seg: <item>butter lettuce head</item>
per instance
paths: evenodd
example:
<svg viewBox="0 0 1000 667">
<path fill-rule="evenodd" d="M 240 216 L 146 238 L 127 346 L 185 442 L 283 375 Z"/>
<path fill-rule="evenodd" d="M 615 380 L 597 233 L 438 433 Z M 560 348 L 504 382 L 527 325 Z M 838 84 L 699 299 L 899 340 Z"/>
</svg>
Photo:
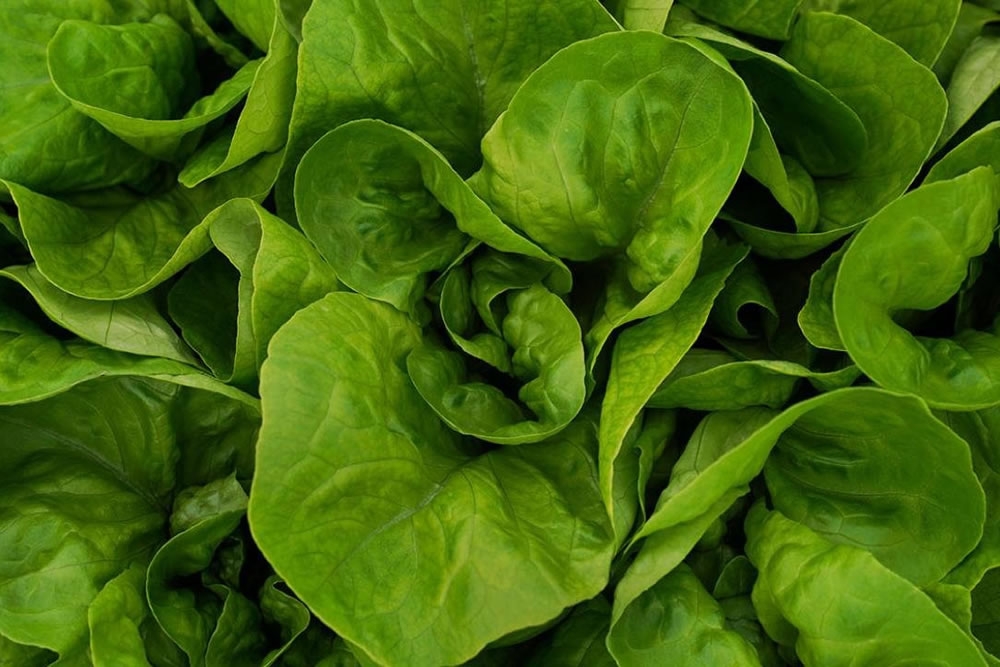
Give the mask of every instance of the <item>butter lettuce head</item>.
<svg viewBox="0 0 1000 667">
<path fill-rule="evenodd" d="M 0 667 L 548 667 L 1000 665 L 1000 57 L 1000 5 L 994 0 L 7 0 L 0 4 Z"/>
</svg>

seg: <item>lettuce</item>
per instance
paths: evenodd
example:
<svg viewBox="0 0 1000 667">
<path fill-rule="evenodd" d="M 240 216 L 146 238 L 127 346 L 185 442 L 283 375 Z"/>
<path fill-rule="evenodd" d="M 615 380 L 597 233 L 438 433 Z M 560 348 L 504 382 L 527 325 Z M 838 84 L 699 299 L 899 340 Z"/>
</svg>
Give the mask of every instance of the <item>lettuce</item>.
<svg viewBox="0 0 1000 667">
<path fill-rule="evenodd" d="M 676 666 L 1000 665 L 1000 259 L 1000 126 L 999 7 L 994 0 L 558 0 L 6 0 L 0 13 L 0 665 L 85 667 Z"/>
</svg>

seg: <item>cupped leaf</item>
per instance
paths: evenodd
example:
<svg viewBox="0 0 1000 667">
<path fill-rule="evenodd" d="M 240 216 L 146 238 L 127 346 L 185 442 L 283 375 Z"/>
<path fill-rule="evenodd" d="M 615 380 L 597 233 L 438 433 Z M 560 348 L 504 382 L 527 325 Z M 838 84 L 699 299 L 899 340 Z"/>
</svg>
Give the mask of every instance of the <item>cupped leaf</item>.
<svg viewBox="0 0 1000 667">
<path fill-rule="evenodd" d="M 747 85 L 781 151 L 793 157 L 815 176 L 835 176 L 848 172 L 857 167 L 867 146 L 867 132 L 861 120 L 852 108 L 827 89 L 778 56 L 718 30 L 680 18 L 668 24 L 666 33 L 679 37 L 693 37 L 708 44 L 726 58 Z"/>
<path fill-rule="evenodd" d="M 252 19 L 258 34 L 266 27 L 270 37 L 262 47 L 267 52 L 255 72 L 239 117 L 231 131 L 223 131 L 188 160 L 177 178 L 184 186 L 192 187 L 242 164 L 262 153 L 274 152 L 282 149 L 287 139 L 294 98 L 297 61 L 297 45 L 292 35 L 278 17 L 272 1 L 262 0 L 264 9 L 246 8 L 232 12 L 237 16 Z"/>
<path fill-rule="evenodd" d="M 169 301 L 171 315 L 195 348 L 218 377 L 236 386 L 253 387 L 271 337 L 296 311 L 339 287 L 338 280 L 333 270 L 302 235 L 250 199 L 232 199 L 203 219 L 212 242 L 222 255 L 210 255 L 191 267 L 171 289 Z"/>
<path fill-rule="evenodd" d="M 300 311 L 274 336 L 263 370 L 261 388 L 266 418 L 258 447 L 258 466 L 249 508 L 250 525 L 261 549 L 291 587 L 323 621 L 376 661 L 429 666 L 468 660 L 489 642 L 518 629 L 535 626 L 554 618 L 565 607 L 593 596 L 606 585 L 613 542 L 596 483 L 596 428 L 585 419 L 544 444 L 489 451 L 449 430 L 424 404 L 403 370 L 406 356 L 420 343 L 419 328 L 400 312 L 359 295 L 334 293 Z"/>
<path fill-rule="evenodd" d="M 303 158 L 296 177 L 296 205 L 301 227 L 346 285 L 371 298 L 383 300 L 408 313 L 418 312 L 431 273 L 444 270 L 467 251 L 473 239 L 504 252 L 520 254 L 553 263 L 553 285 L 562 292 L 570 288 L 569 270 L 501 221 L 430 144 L 406 130 L 373 120 L 359 120 L 334 129 L 312 147 Z"/>
<path fill-rule="evenodd" d="M 983 666 L 987 664 L 970 637 L 935 606 L 931 599 L 907 580 L 887 569 L 865 550 L 849 545 L 831 543 L 810 529 L 758 504 L 747 518 L 747 554 L 760 572 L 752 597 L 768 634 L 793 647 L 805 664 L 821 666 L 897 663 Z"/>
<path fill-rule="evenodd" d="M 794 27 L 791 39 L 780 53 L 790 64 L 828 89 L 852 109 L 862 121 L 867 134 L 867 148 L 856 168 L 840 178 L 818 179 L 816 185 L 820 209 L 819 231 L 839 230 L 865 220 L 906 190 L 933 148 L 943 125 L 947 107 L 947 98 L 933 74 L 896 45 L 849 17 L 834 14 L 809 12 Z"/>
<path fill-rule="evenodd" d="M 472 178 L 473 186 L 502 217 L 556 256 L 581 261 L 608 256 L 623 258 L 631 287 L 645 293 L 675 274 L 695 249 L 734 184 L 746 154 L 752 128 L 752 110 L 747 91 L 738 78 L 700 50 L 682 42 L 646 32 L 614 33 L 575 44 L 555 55 L 529 78 L 483 141 L 484 167 Z M 669 97 L 658 93 L 664 89 L 673 91 Z"/>
<path fill-rule="evenodd" d="M 91 624 L 101 625 L 99 608 L 108 595 L 129 595 L 125 580 L 118 594 L 104 588 L 135 564 L 143 568 L 161 541 L 174 489 L 195 479 L 249 471 L 244 466 L 255 435 L 252 412 L 235 405 L 241 417 L 232 421 L 232 399 L 204 392 L 153 379 L 128 377 L 96 379 L 35 403 L 0 408 L 3 432 L 10 438 L 0 454 L 6 474 L 0 482 L 4 511 L 0 516 L 3 551 L 19 557 L 5 560 L 0 578 L 7 583 L 0 591 L 0 632 L 14 640 L 56 651 L 71 665 L 85 657 Z M 196 477 L 189 475 L 184 461 L 192 456 L 189 450 L 216 449 L 214 461 L 201 455 Z M 126 624 L 122 642 L 135 641 Z"/>
<path fill-rule="evenodd" d="M 155 163 L 134 148 L 116 138 L 94 121 L 75 111 L 51 82 L 46 61 L 46 47 L 64 20 L 82 20 L 97 23 L 113 23 L 151 18 L 136 5 L 121 13 L 121 3 L 65 2 L 61 0 L 11 0 L 0 7 L 0 62 L 4 63 L 0 76 L 0 177 L 48 194 L 100 188 L 141 182 L 152 172 Z"/>
<path fill-rule="evenodd" d="M 918 62 L 928 67 L 934 64 L 950 36 L 958 18 L 962 0 L 884 0 L 878 3 L 867 0 L 806 0 L 808 10 L 833 12 L 853 18 L 900 46 Z"/>
<path fill-rule="evenodd" d="M 781 156 L 771 131 L 759 109 L 755 106 L 754 132 L 744 168 L 746 173 L 766 188 L 780 205 L 792 217 L 797 233 L 808 233 L 814 230 L 819 218 L 819 207 L 813 179 L 800 163 L 790 156 Z"/>
<path fill-rule="evenodd" d="M 993 239 L 1000 199 L 996 174 L 984 166 L 957 178 L 922 186 L 882 210 L 859 232 L 842 258 L 833 294 L 833 311 L 843 345 L 863 372 L 884 387 L 919 395 L 936 407 L 960 410 L 982 408 L 1000 402 L 1000 385 L 995 380 L 1000 362 L 1000 338 L 991 333 L 972 330 L 959 331 L 953 338 L 930 338 L 915 336 L 895 321 L 894 315 L 904 310 L 926 311 L 940 306 L 958 290 L 966 276 L 969 261 L 984 252 Z M 920 262 L 902 260 L 907 257 L 920 258 Z"/>
<path fill-rule="evenodd" d="M 193 667 L 205 666 L 211 642 L 219 630 L 224 628 L 225 609 L 223 601 L 211 591 L 197 586 L 175 585 L 174 580 L 182 581 L 207 569 L 221 543 L 234 532 L 245 515 L 247 496 L 235 479 L 231 476 L 197 489 L 187 489 L 177 497 L 170 520 L 172 536 L 155 554 L 149 564 L 146 580 L 146 591 L 151 612 L 165 632 L 184 652 Z M 251 641 L 251 645 L 228 653 L 228 659 L 247 660 L 247 653 L 261 653 L 262 641 Z M 259 621 L 259 617 L 245 624 L 241 633 L 252 638 Z M 228 592 L 227 597 L 239 594 Z"/>
<path fill-rule="evenodd" d="M 203 219 L 210 211 L 231 198 L 245 196 L 261 200 L 269 192 L 280 160 L 279 155 L 268 155 L 193 189 L 173 186 L 161 194 L 146 196 L 123 192 L 110 192 L 77 206 L 45 196 L 13 183 L 6 184 L 17 206 L 20 225 L 40 273 L 56 286 L 72 295 L 94 299 L 123 299 L 148 291 L 206 252 L 211 245 Z"/>
<path fill-rule="evenodd" d="M 542 6 L 532 0 L 418 2 L 403 0 L 315 0 L 303 22 L 297 92 L 289 139 L 289 165 L 294 166 L 309 147 L 327 131 L 359 118 L 377 118 L 415 132 L 440 151 L 463 177 L 480 166 L 480 140 L 504 109 L 519 86 L 537 68 L 559 50 L 579 40 L 621 28 L 596 0 L 573 0 Z"/>
<path fill-rule="evenodd" d="M 78 112 L 92 119 L 123 141 L 150 156 L 162 160 L 184 158 L 194 150 L 206 126 L 232 109 L 244 99 L 260 64 L 257 60 L 247 64 L 212 93 L 185 109 L 179 108 L 191 90 L 199 88 L 193 44 L 187 32 L 167 15 L 158 15 L 150 23 L 130 23 L 122 25 L 102 25 L 85 21 L 67 21 L 61 24 L 47 47 L 48 68 L 54 85 Z"/>
<path fill-rule="evenodd" d="M 515 401 L 494 385 L 468 379 L 465 361 L 460 354 L 427 342 L 413 350 L 406 358 L 406 367 L 413 385 L 441 419 L 458 432 L 499 444 L 521 444 L 541 441 L 561 431 L 581 410 L 586 396 L 584 354 L 580 328 L 573 314 L 559 297 L 540 285 L 508 293 L 506 315 L 502 323 L 503 340 L 511 349 L 511 374 L 521 384 Z"/>
<path fill-rule="evenodd" d="M 636 600 L 620 618 L 608 636 L 608 647 L 619 664 L 666 664 L 679 666 L 724 665 L 735 667 L 752 667 L 761 665 L 755 649 L 737 633 L 727 628 L 725 616 L 717 601 L 708 593 L 689 567 L 682 565 L 666 576 Z"/>
<path fill-rule="evenodd" d="M 191 364 L 196 363 L 190 351 L 159 311 L 150 295 L 142 295 L 118 301 L 94 301 L 70 295 L 55 287 L 40 273 L 35 265 L 9 267 L 0 271 L 0 276 L 10 279 L 28 291 L 40 307 L 51 320 L 85 340 L 110 349 L 139 355 L 165 358 Z"/>
</svg>

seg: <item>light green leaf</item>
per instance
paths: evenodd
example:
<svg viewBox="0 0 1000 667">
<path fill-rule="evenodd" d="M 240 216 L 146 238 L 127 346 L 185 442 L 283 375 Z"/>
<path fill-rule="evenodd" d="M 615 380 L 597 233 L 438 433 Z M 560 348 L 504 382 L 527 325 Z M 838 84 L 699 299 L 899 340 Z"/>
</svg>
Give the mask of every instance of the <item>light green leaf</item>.
<svg viewBox="0 0 1000 667">
<path fill-rule="evenodd" d="M 914 336 L 893 319 L 903 310 L 926 311 L 940 306 L 958 290 L 965 278 L 969 260 L 983 253 L 992 241 L 1000 200 L 995 173 L 984 167 L 950 180 L 923 186 L 883 209 L 857 234 L 842 259 L 834 291 L 833 310 L 843 345 L 863 372 L 885 388 L 917 394 L 937 408 L 964 410 L 982 408 L 1000 402 L 1000 385 L 995 381 L 1000 363 L 1000 340 L 992 333 L 970 330 L 960 331 L 952 338 L 927 338 Z M 905 261 L 901 258 L 921 258 L 917 261 Z"/>
<path fill-rule="evenodd" d="M 799 327 L 811 345 L 818 348 L 839 351 L 844 351 L 833 311 L 833 297 L 836 280 L 843 256 L 849 246 L 849 240 L 828 257 L 810 279 L 808 298 L 797 316 Z"/>
<path fill-rule="evenodd" d="M 275 15 L 272 0 L 257 0 L 271 9 L 270 39 L 262 48 L 266 53 L 255 72 L 241 112 L 231 132 L 225 131 L 198 151 L 185 165 L 178 177 L 179 182 L 188 187 L 193 187 L 224 172 L 243 164 L 262 153 L 278 151 L 286 142 L 295 92 L 297 46 L 292 36 Z M 236 16 L 258 17 L 266 12 L 244 8 Z M 254 23 L 259 28 L 260 20 Z"/>
<path fill-rule="evenodd" d="M 244 99 L 260 64 L 257 60 L 247 64 L 210 94 L 184 109 L 178 108 L 178 103 L 189 104 L 190 91 L 199 88 L 193 45 L 187 33 L 171 18 L 159 14 L 151 23 L 131 23 L 119 26 L 107 26 L 84 21 L 67 21 L 62 23 L 47 47 L 48 68 L 56 88 L 78 112 L 94 120 L 123 141 L 150 156 L 162 160 L 172 160 L 185 157 L 193 151 L 207 125 L 227 113 Z"/>
<path fill-rule="evenodd" d="M 688 567 L 682 565 L 661 580 L 636 600 L 618 620 L 608 637 L 608 646 L 619 665 L 666 664 L 679 667 L 695 667 L 703 665 L 725 665 L 733 667 L 752 667 L 760 665 L 755 649 L 737 633 L 727 629 L 723 610 Z"/>
<path fill-rule="evenodd" d="M 619 22 L 628 30 L 647 30 L 655 32 L 662 32 L 666 23 L 668 14 L 673 4 L 673 0 L 615 0 L 609 4 L 609 9 L 613 7 L 612 13 Z"/>
<path fill-rule="evenodd" d="M 147 291 L 168 278 L 209 249 L 208 227 L 201 222 L 211 210 L 231 198 L 244 196 L 262 200 L 270 189 L 281 157 L 270 154 L 194 189 L 175 186 L 162 194 L 146 197 L 131 193 L 105 193 L 79 207 L 47 197 L 12 183 L 6 183 L 17 206 L 21 227 L 40 273 L 57 287 L 73 295 L 94 299 L 122 299 Z"/>
<path fill-rule="evenodd" d="M 93 301 L 70 295 L 57 288 L 42 276 L 35 265 L 9 267 L 0 271 L 0 276 L 10 279 L 28 291 L 48 317 L 59 325 L 86 340 L 110 349 L 139 355 L 171 359 L 190 364 L 197 363 L 190 351 L 159 312 L 153 299 L 147 294 L 117 301 Z"/>
<path fill-rule="evenodd" d="M 473 238 L 498 250 L 539 259 L 553 264 L 553 282 L 558 291 L 568 291 L 571 281 L 568 269 L 502 222 L 477 196 L 436 150 L 415 134 L 379 121 L 361 120 L 341 126 L 316 143 L 301 161 L 296 180 L 296 206 L 302 228 L 347 286 L 369 297 L 385 301 L 408 313 L 419 312 L 429 273 L 445 269 L 467 251 Z"/>
<path fill-rule="evenodd" d="M 473 186 L 500 216 L 557 256 L 582 262 L 612 255 L 624 260 L 630 285 L 644 294 L 674 275 L 697 245 L 738 177 L 752 131 L 752 111 L 748 94 L 739 79 L 697 49 L 679 41 L 646 32 L 608 34 L 570 46 L 538 69 L 512 99 L 510 106 L 483 140 L 484 168 L 472 178 Z M 653 94 L 664 87 L 675 91 L 669 98 Z"/>
<path fill-rule="evenodd" d="M 622 333 L 615 344 L 605 396 L 601 406 L 600 431 L 600 480 L 602 496 L 609 515 L 615 521 L 615 463 L 622 451 L 626 436 L 642 409 L 697 338 L 708 317 L 712 304 L 735 266 L 745 257 L 746 248 L 713 243 L 708 246 L 699 274 L 674 306 L 662 314 L 650 317 Z"/>
<path fill-rule="evenodd" d="M 359 295 L 334 293 L 298 312 L 274 338 L 263 369 L 261 388 L 267 419 L 258 444 L 258 467 L 249 509 L 250 526 L 262 551 L 301 599 L 329 626 L 376 661 L 420 666 L 464 662 L 480 651 L 488 642 L 554 618 L 566 607 L 592 597 L 606 585 L 613 542 L 596 483 L 596 428 L 585 419 L 546 443 L 489 451 L 451 431 L 426 407 L 402 369 L 405 358 L 419 343 L 419 330 L 404 314 Z"/>
<path fill-rule="evenodd" d="M 803 0 L 681 0 L 682 3 L 709 19 L 725 26 L 763 37 L 775 39 L 786 39 Z"/>
<path fill-rule="evenodd" d="M 814 176 L 836 176 L 850 171 L 858 166 L 867 147 L 866 130 L 855 111 L 827 89 L 778 56 L 718 30 L 679 18 L 675 22 L 672 16 L 666 33 L 679 37 L 692 37 L 707 43 L 725 57 L 748 86 L 781 151 L 792 156 Z"/>
<path fill-rule="evenodd" d="M 760 616 L 771 637 L 781 636 L 787 644 L 794 643 L 796 652 L 805 664 L 821 667 L 897 663 L 983 666 L 987 664 L 969 637 L 934 605 L 928 597 L 911 583 L 883 566 L 869 553 L 853 546 L 829 542 L 808 528 L 757 504 L 747 519 L 747 554 L 760 571 L 753 597 L 759 612 L 764 603 L 776 616 Z M 778 631 L 775 622 L 786 624 L 786 630 Z"/>
<path fill-rule="evenodd" d="M 406 356 L 406 367 L 415 388 L 441 419 L 456 431 L 493 443 L 514 445 L 541 441 L 561 431 L 579 412 L 586 398 L 584 355 L 580 329 L 574 315 L 560 298 L 539 284 L 526 289 L 508 292 L 507 314 L 502 323 L 503 339 L 511 349 L 511 375 L 520 385 L 515 402 L 494 385 L 470 378 L 462 355 L 426 341 Z"/>
<path fill-rule="evenodd" d="M 854 110 L 864 125 L 867 135 L 867 147 L 857 168 L 844 177 L 836 179 L 818 179 L 816 185 L 820 208 L 820 231 L 841 230 L 866 219 L 905 191 L 932 150 L 943 125 L 948 102 L 944 93 L 931 71 L 916 62 L 902 49 L 849 17 L 826 13 L 807 13 L 795 26 L 791 39 L 780 54 L 792 65 L 828 89 Z"/>
<path fill-rule="evenodd" d="M 956 65 L 948 84 L 947 92 L 949 104 L 947 117 L 936 147 L 940 148 L 960 130 L 1000 87 L 1000 34 L 986 33 L 975 39 L 966 50 Z"/>
<path fill-rule="evenodd" d="M 568 0 L 543 6 L 532 0 L 423 1 L 415 3 L 405 0 L 314 0 L 303 24 L 297 92 L 289 138 L 289 167 L 294 167 L 306 150 L 327 131 L 359 118 L 376 118 L 415 132 L 442 153 L 458 172 L 466 177 L 478 168 L 480 161 L 479 141 L 505 108 L 521 83 L 557 51 L 579 40 L 620 28 L 596 0 Z"/>
<path fill-rule="evenodd" d="M 822 11 L 838 13 L 855 19 L 901 47 L 917 61 L 928 67 L 934 64 L 950 36 L 958 18 L 962 0 L 807 0 L 806 8 L 813 11 Z"/>
<path fill-rule="evenodd" d="M 532 654 L 525 664 L 528 667 L 615 667 L 616 663 L 605 646 L 605 638 L 609 627 L 611 607 L 603 597 L 598 596 L 575 607 L 572 613 L 552 631 Z"/>
<path fill-rule="evenodd" d="M 98 23 L 112 23 L 150 18 L 133 5 L 127 13 L 119 14 L 111 2 L 66 2 L 62 0 L 7 0 L 0 8 L 0 78 L 0 179 L 13 181 L 38 191 L 51 194 L 142 182 L 153 171 L 153 162 L 85 116 L 75 111 L 51 82 L 46 61 L 46 46 L 63 22 L 76 19 Z"/>
<path fill-rule="evenodd" d="M 60 653 L 66 663 L 84 658 L 91 623 L 103 624 L 102 595 L 118 595 L 104 587 L 134 564 L 145 564 L 161 541 L 174 486 L 184 482 L 186 450 L 217 447 L 216 459 L 228 468 L 223 475 L 236 469 L 237 447 L 249 452 L 255 430 L 242 431 L 249 414 L 236 408 L 242 419 L 232 422 L 230 399 L 191 390 L 172 383 L 134 377 L 95 379 L 47 399 L 24 405 L 0 407 L 2 429 L 9 439 L 0 455 L 7 476 L 0 485 L 5 511 L 0 518 L 0 549 L 19 558 L 4 560 L 0 579 L 9 583 L 0 590 L 0 632 L 18 642 L 41 646 Z M 219 471 L 202 463 L 198 468 L 199 475 L 211 475 Z"/>
<path fill-rule="evenodd" d="M 968 446 L 942 423 L 933 419 L 921 401 L 870 390 L 863 401 L 835 402 L 804 415 L 782 434 L 764 469 L 765 477 L 775 509 L 833 541 L 867 549 L 884 565 L 920 587 L 937 581 L 955 567 L 981 541 L 985 516 L 985 499 L 973 469 Z"/>
</svg>

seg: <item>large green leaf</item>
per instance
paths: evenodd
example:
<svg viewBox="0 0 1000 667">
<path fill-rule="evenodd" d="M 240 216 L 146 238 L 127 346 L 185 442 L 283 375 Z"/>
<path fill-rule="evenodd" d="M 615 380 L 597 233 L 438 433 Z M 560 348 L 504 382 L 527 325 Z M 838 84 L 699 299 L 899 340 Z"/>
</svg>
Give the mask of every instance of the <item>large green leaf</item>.
<svg viewBox="0 0 1000 667">
<path fill-rule="evenodd" d="M 896 45 L 849 17 L 827 13 L 807 13 L 795 26 L 791 39 L 780 53 L 790 64 L 834 93 L 859 116 L 867 133 L 867 147 L 857 168 L 841 178 L 819 179 L 816 184 L 820 208 L 820 232 L 841 229 L 866 219 L 905 191 L 934 147 L 943 124 L 947 107 L 945 94 L 933 74 Z"/>
<path fill-rule="evenodd" d="M 56 286 L 72 295 L 95 299 L 121 299 L 148 291 L 206 252 L 211 246 L 208 227 L 201 221 L 212 210 L 235 196 L 262 199 L 270 190 L 280 159 L 280 155 L 268 155 L 192 189 L 177 185 L 153 196 L 116 191 L 99 194 L 75 205 L 39 194 L 14 183 L 6 183 L 17 206 L 20 224 L 40 273 Z"/>
<path fill-rule="evenodd" d="M 987 664 L 970 638 L 911 583 L 886 568 L 862 548 L 831 543 L 808 528 L 758 504 L 747 518 L 747 553 L 760 572 L 752 597 L 768 634 L 794 647 L 805 664 L 827 667 L 863 664 L 926 664 L 983 666 Z"/>
<path fill-rule="evenodd" d="M 571 0 L 542 6 L 532 0 L 421 1 L 395 0 L 315 0 L 303 22 L 297 92 L 290 133 L 289 164 L 294 166 L 306 149 L 327 131 L 354 119 L 377 118 L 416 132 L 442 153 L 460 174 L 469 175 L 480 163 L 479 142 L 527 76 L 560 49 L 576 41 L 620 28 L 596 0 Z"/>
<path fill-rule="evenodd" d="M 694 344 L 707 319 L 713 303 L 736 264 L 745 257 L 746 249 L 740 246 L 713 245 L 708 246 L 699 274 L 674 306 L 665 312 L 646 319 L 621 334 L 614 347 L 610 374 L 601 408 L 600 429 L 600 480 L 603 499 L 609 515 L 615 520 L 615 464 L 624 447 L 627 434 L 643 408 L 690 347 Z M 630 521 L 623 524 L 626 529 L 631 527 Z"/>
<path fill-rule="evenodd" d="M 502 222 L 470 188 L 433 147 L 412 133 L 376 120 L 361 120 L 344 125 L 326 135 L 310 149 L 300 164 L 296 180 L 296 206 L 302 228 L 347 286 L 369 297 L 385 301 L 406 312 L 415 313 L 426 307 L 421 303 L 431 272 L 443 270 L 466 253 L 474 239 L 504 252 L 521 254 L 553 263 L 553 286 L 560 291 L 568 291 L 571 279 L 567 268 Z"/>
<path fill-rule="evenodd" d="M 726 627 L 726 619 L 722 609 L 688 567 L 682 565 L 661 580 L 632 604 L 616 624 L 608 637 L 608 647 L 620 665 L 665 664 L 680 667 L 697 667 L 703 665 L 725 665 L 733 667 L 759 667 L 760 663 L 754 647 L 739 635 Z"/>
<path fill-rule="evenodd" d="M 960 331 L 953 338 L 930 338 L 913 335 L 893 318 L 903 310 L 925 311 L 938 307 L 950 298 L 965 280 L 969 260 L 983 253 L 992 241 L 1000 202 L 996 174 L 983 166 L 951 180 L 924 185 L 883 209 L 854 239 L 842 259 L 833 294 L 833 311 L 843 345 L 863 372 L 884 387 L 917 394 L 936 407 L 962 410 L 986 407 L 1000 402 L 1000 385 L 995 380 L 1000 359 L 1000 340 L 992 333 L 973 330 Z M 920 257 L 919 262 L 906 259 Z"/>
<path fill-rule="evenodd" d="M 64 20 L 82 20 L 97 23 L 112 23 L 148 18 L 137 5 L 119 14 L 119 2 L 65 2 L 61 0 L 9 0 L 0 7 L 0 123 L 0 177 L 49 194 L 140 182 L 150 174 L 154 165 L 137 150 L 116 138 L 94 121 L 73 110 L 68 100 L 57 91 L 49 75 L 46 57 L 47 45 Z"/>
<path fill-rule="evenodd" d="M 324 622 L 377 661 L 413 665 L 456 663 L 471 658 L 489 642 L 518 629 L 539 625 L 555 617 L 563 608 L 593 596 L 606 585 L 613 543 L 596 484 L 596 428 L 585 419 L 545 443 L 491 451 L 449 430 L 426 406 L 404 372 L 404 359 L 420 342 L 419 328 L 398 311 L 359 295 L 334 293 L 299 312 L 274 338 L 261 377 L 265 419 L 258 448 L 258 470 L 249 507 L 251 529 L 265 555 L 292 588 Z"/>
<path fill-rule="evenodd" d="M 806 6 L 809 10 L 834 12 L 854 18 L 906 50 L 915 60 L 928 67 L 934 64 L 950 36 L 957 20 L 962 2 L 958 0 L 807 0 Z"/>
<path fill-rule="evenodd" d="M 103 591 L 106 585 L 135 564 L 144 566 L 161 540 L 175 489 L 236 472 L 246 477 L 254 433 L 252 411 L 228 399 L 157 380 L 129 377 L 93 380 L 40 402 L 0 408 L 0 422 L 8 438 L 0 455 L 5 473 L 0 481 L 5 510 L 0 517 L 3 552 L 19 556 L 5 561 L 0 576 L 6 584 L 0 591 L 0 632 L 16 641 L 44 647 L 60 653 L 68 662 L 82 658 L 89 642 L 89 624 L 102 623 L 92 605 L 115 593 Z M 197 450 L 212 448 L 217 450 L 210 458 Z M 192 455 L 199 465 L 190 466 Z"/>
</svg>

